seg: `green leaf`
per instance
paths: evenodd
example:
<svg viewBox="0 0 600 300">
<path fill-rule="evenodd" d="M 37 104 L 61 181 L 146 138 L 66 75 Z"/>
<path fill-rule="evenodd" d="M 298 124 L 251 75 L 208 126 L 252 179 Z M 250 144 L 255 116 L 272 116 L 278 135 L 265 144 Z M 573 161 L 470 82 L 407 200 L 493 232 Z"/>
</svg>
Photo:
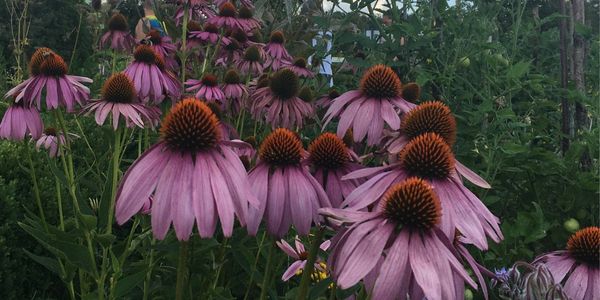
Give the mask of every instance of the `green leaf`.
<svg viewBox="0 0 600 300">
<path fill-rule="evenodd" d="M 28 257 L 47 268 L 49 270 L 61 277 L 65 274 L 61 274 L 60 270 L 59 265 L 56 259 L 50 258 L 51 257 L 39 256 L 34 254 L 25 249 L 23 249 L 23 250 Z"/>
<path fill-rule="evenodd" d="M 131 290 L 143 282 L 147 271 L 142 271 L 137 273 L 127 276 L 119 280 L 116 285 L 114 298 L 121 298 L 128 294 Z"/>
<path fill-rule="evenodd" d="M 95 236 L 95 240 L 97 240 L 103 247 L 107 247 L 111 245 L 116 239 L 116 237 L 115 235 L 106 233 L 107 234 L 100 234 Z"/>
<path fill-rule="evenodd" d="M 507 76 L 512 79 L 517 79 L 521 77 L 527 73 L 531 64 L 528 62 L 518 62 L 510 67 L 507 73 Z"/>
<path fill-rule="evenodd" d="M 95 217 L 97 216 L 84 214 L 83 213 L 79 215 L 80 219 L 85 227 L 89 230 L 93 230 L 96 229 L 97 223 L 97 218 Z"/>
</svg>

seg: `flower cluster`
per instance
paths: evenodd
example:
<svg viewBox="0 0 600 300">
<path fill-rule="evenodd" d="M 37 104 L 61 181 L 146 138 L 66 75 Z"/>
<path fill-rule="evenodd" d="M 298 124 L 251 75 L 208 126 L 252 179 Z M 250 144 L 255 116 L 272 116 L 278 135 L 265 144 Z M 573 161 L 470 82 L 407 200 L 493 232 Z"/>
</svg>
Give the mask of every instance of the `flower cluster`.
<svg viewBox="0 0 600 300">
<path fill-rule="evenodd" d="M 305 58 L 288 51 L 285 31 L 275 28 L 263 43 L 262 22 L 253 16 L 254 5 L 249 0 L 221 1 L 172 1 L 180 37 L 151 28 L 141 41 L 132 38 L 125 16 L 116 12 L 109 20 L 99 46 L 112 50 L 112 69 L 95 95 L 86 85 L 93 82 L 87 77 L 68 75 L 69 68 L 61 56 L 49 48 L 38 48 L 29 60 L 29 78 L 11 89 L 4 97 L 10 102 L 0 124 L 0 138 L 19 141 L 32 137 L 37 148 L 47 148 L 50 157 L 61 157 L 69 191 L 77 205 L 77 194 L 71 144 L 79 143 L 67 129 L 76 124 L 87 147 L 94 151 L 77 118 L 88 116 L 112 135 L 110 175 L 104 190 L 90 198 L 111 202 L 94 204 L 95 211 L 108 207 L 107 234 L 112 237 L 113 222 L 119 225 L 146 219 L 155 239 L 168 243 L 171 226 L 181 245 L 194 238 L 233 237 L 238 228 L 252 236 L 262 232 L 294 261 L 280 275 L 285 282 L 302 273 L 302 282 L 327 280 L 341 290 L 350 289 L 359 284 L 370 299 L 463 299 L 467 285 L 489 296 L 484 277 L 494 278 L 492 287 L 508 297 L 527 295 L 536 298 L 565 294 L 574 299 L 593 299 L 598 294 L 600 229 L 592 226 L 574 234 L 564 250 L 538 257 L 525 276 L 515 268 L 493 274 L 480 265 L 470 253 L 488 250 L 490 240 L 498 244 L 503 238 L 499 220 L 464 182 L 489 190 L 492 185 L 457 160 L 452 149 L 457 142 L 457 122 L 448 104 L 438 101 L 420 101 L 421 90 L 418 84 L 407 82 L 389 66 L 375 63 L 353 82 L 355 90 L 323 89 L 319 83 L 322 78 Z M 56 111 L 54 118 L 44 118 L 39 112 Z M 314 236 L 310 249 L 300 241 Z M 115 62 L 120 59 L 129 61 L 123 69 Z M 293 235 L 295 248 L 284 239 Z M 63 120 L 63 108 L 73 120 Z M 137 156 L 128 147 L 137 146 Z M 298 295 L 306 292 L 302 284 Z"/>
</svg>

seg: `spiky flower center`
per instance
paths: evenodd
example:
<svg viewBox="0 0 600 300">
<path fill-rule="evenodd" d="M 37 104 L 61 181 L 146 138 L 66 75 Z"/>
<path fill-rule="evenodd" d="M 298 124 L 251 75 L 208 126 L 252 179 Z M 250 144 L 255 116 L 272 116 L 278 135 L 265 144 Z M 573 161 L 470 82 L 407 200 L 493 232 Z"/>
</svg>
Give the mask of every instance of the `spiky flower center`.
<svg viewBox="0 0 600 300">
<path fill-rule="evenodd" d="M 282 128 L 278 128 L 266 137 L 259 149 L 259 155 L 261 159 L 270 165 L 276 167 L 281 166 L 296 165 L 300 163 L 302 156 L 302 144 L 298 137 L 290 130 Z"/>
<path fill-rule="evenodd" d="M 239 84 L 241 81 L 240 77 L 238 73 L 238 72 L 233 69 L 231 69 L 227 71 L 223 79 L 223 81 L 227 84 Z"/>
<path fill-rule="evenodd" d="M 202 84 L 206 86 L 213 87 L 217 86 L 218 83 L 217 78 L 217 77 L 212 74 L 205 74 L 201 80 Z"/>
<path fill-rule="evenodd" d="M 360 83 L 360 88 L 363 93 L 370 97 L 377 98 L 391 98 L 399 96 L 401 91 L 401 81 L 391 68 L 383 65 L 377 65 L 367 70 L 363 76 Z"/>
<path fill-rule="evenodd" d="M 270 88 L 274 95 L 282 99 L 289 99 L 297 95 L 299 88 L 299 81 L 297 75 L 292 71 L 288 69 L 281 69 L 274 74 L 271 78 L 269 84 Z"/>
<path fill-rule="evenodd" d="M 152 48 L 151 46 L 145 45 L 141 45 L 137 46 L 134 52 L 134 59 L 139 62 L 142 62 L 148 64 L 155 64 L 157 60 L 157 56 L 155 52 Z"/>
<path fill-rule="evenodd" d="M 332 100 L 340 96 L 340 94 L 337 90 L 333 89 L 329 91 L 328 96 L 331 100 Z"/>
<path fill-rule="evenodd" d="M 251 9 L 247 7 L 243 6 L 239 9 L 239 13 L 238 15 L 240 19 L 250 19 L 253 17 L 253 13 Z"/>
<path fill-rule="evenodd" d="M 152 44 L 153 45 L 160 45 L 162 41 L 160 32 L 158 30 L 152 29 L 147 34 L 147 36 Z"/>
<path fill-rule="evenodd" d="M 303 86 L 305 87 L 301 88 L 298 94 L 298 97 L 305 102 L 309 103 L 312 102 L 313 98 L 313 93 L 309 86 Z"/>
<path fill-rule="evenodd" d="M 251 62 L 260 62 L 261 60 L 261 58 L 259 50 L 256 46 L 250 46 L 244 53 L 244 60 Z"/>
<path fill-rule="evenodd" d="M 426 133 L 415 138 L 407 144 L 400 154 L 400 159 L 406 171 L 411 175 L 427 179 L 446 179 L 454 168 L 454 158 L 450 148 L 439 134 L 431 133 Z"/>
<path fill-rule="evenodd" d="M 205 24 L 204 26 L 204 30 L 205 32 L 214 33 L 216 34 L 219 33 L 219 30 L 216 25 L 212 24 Z"/>
<path fill-rule="evenodd" d="M 406 100 L 411 102 L 415 102 L 419 99 L 420 95 L 421 89 L 419 85 L 415 83 L 409 83 L 403 86 L 402 87 L 402 97 Z"/>
<path fill-rule="evenodd" d="M 237 29 L 231 33 L 231 37 L 232 37 L 242 44 L 247 42 L 248 41 L 248 37 L 246 33 L 244 31 Z"/>
<path fill-rule="evenodd" d="M 569 238 L 567 245 L 567 249 L 571 255 L 579 262 L 583 263 L 590 267 L 599 268 L 600 266 L 600 227 L 594 227 L 585 228 L 578 231 Z"/>
<path fill-rule="evenodd" d="M 441 206 L 437 196 L 427 182 L 419 178 L 414 177 L 406 180 L 391 187 L 386 193 L 383 198 L 383 214 L 390 220 L 394 222 L 399 226 L 406 226 L 410 228 L 426 230 L 430 229 L 440 222 L 441 214 Z"/>
<path fill-rule="evenodd" d="M 294 66 L 301 68 L 306 68 L 307 64 L 307 62 L 305 58 L 301 57 L 298 58 L 297 57 L 293 63 Z"/>
<path fill-rule="evenodd" d="M 189 32 L 196 31 L 200 31 L 202 30 L 202 26 L 198 22 L 194 21 L 189 21 L 189 23 L 187 25 L 187 31 Z"/>
<path fill-rule="evenodd" d="M 63 76 L 67 74 L 68 69 L 67 65 L 61 56 L 57 54 L 52 52 L 44 56 L 43 60 L 40 65 L 39 69 L 41 74 L 48 76 L 57 76 L 55 77 Z"/>
<path fill-rule="evenodd" d="M 285 38 L 283 32 L 281 31 L 273 31 L 270 36 L 270 43 L 282 44 L 285 42 Z"/>
<path fill-rule="evenodd" d="M 240 49 L 240 45 L 238 41 L 237 43 L 237 40 L 233 39 L 225 46 L 225 49 L 231 52 L 235 51 L 239 49 Z"/>
<path fill-rule="evenodd" d="M 456 121 L 450 109 L 444 104 L 438 101 L 428 101 L 409 111 L 402 121 L 401 128 L 404 133 L 411 139 L 428 132 L 435 133 L 442 137 L 447 144 L 451 146 L 453 145 L 456 139 Z"/>
<path fill-rule="evenodd" d="M 102 90 L 102 99 L 105 101 L 115 103 L 132 103 L 135 101 L 136 93 L 133 81 L 129 77 L 123 73 L 116 73 L 111 76 L 104 84 Z"/>
<path fill-rule="evenodd" d="M 30 75 L 36 76 L 41 74 L 41 72 L 40 68 L 42 63 L 47 56 L 54 53 L 50 48 L 45 47 L 41 47 L 41 48 L 36 49 L 31 58 L 29 64 L 29 69 Z"/>
<path fill-rule="evenodd" d="M 51 127 L 48 127 L 44 129 L 44 134 L 48 136 L 57 136 L 57 130 L 55 128 Z"/>
<path fill-rule="evenodd" d="M 308 258 L 309 253 L 305 251 L 301 251 L 303 252 L 298 253 L 299 260 L 307 260 Z"/>
<path fill-rule="evenodd" d="M 313 164 L 318 167 L 333 170 L 338 169 L 346 165 L 349 160 L 349 155 L 345 144 L 337 135 L 327 132 L 316 138 L 309 146 L 308 151 L 310 155 L 310 159 Z"/>
<path fill-rule="evenodd" d="M 236 9 L 234 5 L 230 2 L 225 2 L 220 8 L 219 12 L 219 16 L 224 17 L 235 17 L 236 13 Z"/>
<path fill-rule="evenodd" d="M 262 39 L 262 35 L 259 30 L 256 30 L 256 29 L 252 31 L 248 38 L 249 38 L 250 41 L 257 43 L 261 43 Z"/>
<path fill-rule="evenodd" d="M 184 153 L 189 153 L 193 154 L 213 148 L 217 144 L 221 137 L 218 119 L 208 106 L 201 101 L 193 98 L 187 98 L 175 105 L 164 119 L 160 130 L 161 136 L 164 141 L 170 149 Z"/>
<path fill-rule="evenodd" d="M 108 22 L 108 27 L 109 31 L 119 31 L 124 32 L 129 30 L 129 27 L 126 19 L 125 16 L 119 13 L 114 13 Z"/>
</svg>

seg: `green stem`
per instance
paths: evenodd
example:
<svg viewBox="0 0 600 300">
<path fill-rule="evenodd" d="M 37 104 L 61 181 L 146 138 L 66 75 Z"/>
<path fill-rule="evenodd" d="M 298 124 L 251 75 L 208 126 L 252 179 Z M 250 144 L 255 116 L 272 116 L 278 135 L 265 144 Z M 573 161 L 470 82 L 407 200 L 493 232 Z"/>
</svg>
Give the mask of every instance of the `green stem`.
<svg viewBox="0 0 600 300">
<path fill-rule="evenodd" d="M 272 276 L 272 272 L 275 252 L 276 245 L 273 241 L 271 248 L 270 246 L 268 254 L 266 267 L 262 283 L 261 288 L 260 300 L 266 300 L 269 289 L 270 280 Z"/>
<path fill-rule="evenodd" d="M 29 145 L 25 145 L 25 150 L 27 157 L 30 169 L 30 174 L 33 185 L 34 194 L 37 206 L 39 211 L 40 217 L 46 231 L 48 231 L 48 227 L 46 221 L 44 210 L 42 205 L 41 200 L 38 183 L 37 180 L 35 168 L 29 147 Z"/>
<path fill-rule="evenodd" d="M 256 270 L 260 256 L 266 236 L 266 230 L 263 234 L 260 244 L 259 243 L 257 254 L 256 253 L 254 264 L 252 269 L 251 270 L 251 274 L 250 279 L 247 285 L 246 291 L 244 296 L 244 300 L 247 300 L 250 292 L 250 290 L 254 282 L 254 278 L 255 276 Z"/>
<path fill-rule="evenodd" d="M 56 191 L 57 201 L 59 216 L 59 227 L 61 231 L 65 231 L 64 222 L 64 218 L 62 200 L 62 196 L 60 184 L 60 181 L 55 176 L 55 183 Z"/>
<path fill-rule="evenodd" d="M 113 49 L 112 52 L 112 56 L 111 71 L 111 75 L 115 73 L 116 69 L 117 59 L 117 51 Z"/>
<path fill-rule="evenodd" d="M 184 85 L 186 73 L 187 49 L 187 29 L 189 16 L 188 7 L 189 3 L 188 5 L 185 1 L 183 7 L 184 14 L 183 16 L 182 33 L 181 42 L 182 40 L 181 49 L 182 56 L 181 59 L 181 77 L 182 89 L 184 89 Z"/>
<path fill-rule="evenodd" d="M 213 290 L 216 289 L 220 275 L 221 272 L 224 264 L 225 259 L 225 255 L 229 239 L 228 238 L 224 238 L 223 243 L 222 241 L 219 257 L 219 263 L 213 284 Z"/>
<path fill-rule="evenodd" d="M 320 227 L 317 232 L 314 240 L 311 246 L 305 267 L 303 271 L 299 291 L 296 298 L 298 300 L 303 300 L 308 298 L 308 292 L 311 279 L 311 275 L 314 270 L 314 265 L 320 248 L 319 247 L 323 238 L 324 232 L 324 228 Z"/>
<path fill-rule="evenodd" d="M 146 276 L 144 280 L 143 299 L 143 300 L 147 300 L 149 295 L 149 291 L 151 278 L 152 274 L 154 259 L 154 247 L 155 239 L 152 239 L 151 242 L 150 252 L 149 256 L 148 269 Z"/>
<path fill-rule="evenodd" d="M 188 271 L 188 267 L 189 243 L 185 241 L 180 242 L 180 247 L 178 265 L 177 270 L 176 293 L 176 300 L 180 300 L 184 299 L 185 287 L 187 284 Z"/>
<path fill-rule="evenodd" d="M 107 233 L 112 233 L 112 226 L 114 217 L 115 209 L 115 201 L 118 181 L 120 160 L 121 156 L 121 139 L 122 129 L 120 128 L 115 131 L 115 136 L 113 154 L 112 175 L 111 194 L 107 225 Z"/>
</svg>

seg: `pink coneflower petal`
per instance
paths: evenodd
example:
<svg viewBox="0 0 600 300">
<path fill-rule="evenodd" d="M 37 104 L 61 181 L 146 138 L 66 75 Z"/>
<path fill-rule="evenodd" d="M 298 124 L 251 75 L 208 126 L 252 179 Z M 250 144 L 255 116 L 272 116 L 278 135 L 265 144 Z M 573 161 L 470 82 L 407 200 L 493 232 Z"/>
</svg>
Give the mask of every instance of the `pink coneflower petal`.
<svg viewBox="0 0 600 300">
<path fill-rule="evenodd" d="M 285 281 L 289 280 L 292 277 L 298 273 L 299 271 L 304 269 L 307 262 L 306 260 L 298 260 L 291 264 L 286 270 L 282 276 L 282 280 Z"/>
<path fill-rule="evenodd" d="M 22 101 L 18 103 L 13 103 L 5 112 L 1 122 L 0 123 L 0 138 L 16 141 L 23 141 L 29 134 L 35 140 L 39 139 L 42 134 L 43 129 L 43 125 L 40 114 L 35 107 L 26 107 Z"/>
</svg>

